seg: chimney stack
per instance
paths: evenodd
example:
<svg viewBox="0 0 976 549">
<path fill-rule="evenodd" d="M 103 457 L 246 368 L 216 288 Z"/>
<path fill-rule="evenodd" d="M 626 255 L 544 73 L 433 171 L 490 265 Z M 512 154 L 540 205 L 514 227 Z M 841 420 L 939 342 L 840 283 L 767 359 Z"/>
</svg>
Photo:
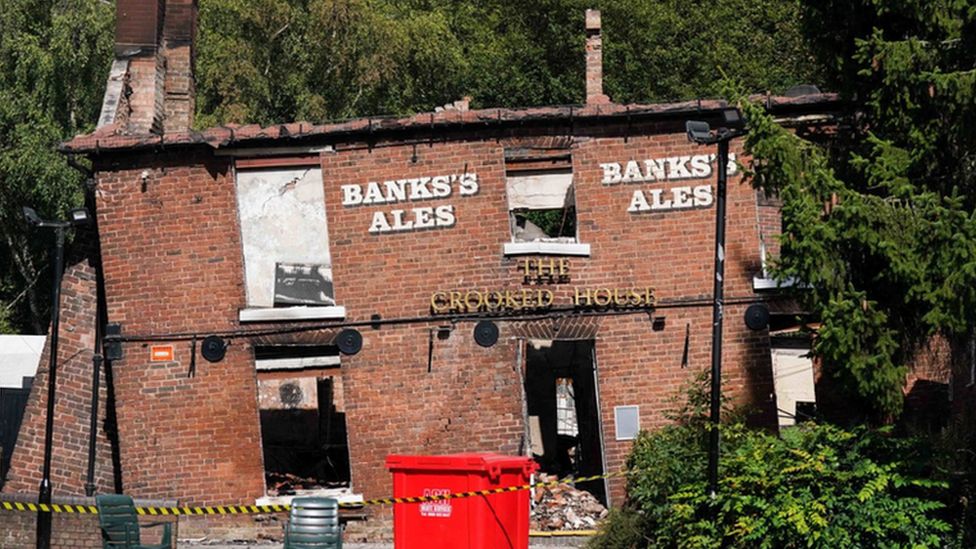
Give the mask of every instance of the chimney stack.
<svg viewBox="0 0 976 549">
<path fill-rule="evenodd" d="M 121 125 L 126 133 L 139 134 L 187 131 L 192 123 L 194 110 L 193 43 L 195 39 L 197 15 L 197 0 L 117 0 L 115 59 L 126 63 L 124 89 L 109 112 L 114 112 L 114 122 Z M 110 89 L 105 96 L 108 100 Z"/>
<path fill-rule="evenodd" d="M 586 41 L 586 105 L 611 103 L 609 97 L 603 93 L 603 84 L 601 18 L 600 10 L 587 9 L 585 13 Z"/>
<path fill-rule="evenodd" d="M 166 0 L 165 21 L 163 29 L 163 43 L 166 62 L 165 85 L 165 108 L 164 133 L 186 131 L 192 126 L 195 107 L 194 56 L 194 45 L 196 34 L 198 7 L 197 0 Z"/>
</svg>

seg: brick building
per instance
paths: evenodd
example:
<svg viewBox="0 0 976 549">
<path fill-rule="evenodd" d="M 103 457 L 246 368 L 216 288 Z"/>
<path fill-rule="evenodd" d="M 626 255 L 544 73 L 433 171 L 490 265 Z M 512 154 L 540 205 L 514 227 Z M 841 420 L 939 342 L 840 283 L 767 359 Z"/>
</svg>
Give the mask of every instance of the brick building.
<svg viewBox="0 0 976 549">
<path fill-rule="evenodd" d="M 193 132 L 193 42 L 197 4 L 191 0 L 119 1 L 117 48 L 98 131 L 63 144 L 65 154 L 88 156 L 94 167 L 90 205 L 97 213 L 97 232 L 79 237 L 93 245 L 78 251 L 66 274 L 54 460 L 54 494 L 84 494 L 92 352 L 103 350 L 98 318 L 118 327 L 121 358 L 107 362 L 100 389 L 95 488 L 187 504 L 252 503 L 274 495 L 275 484 L 294 475 L 365 498 L 389 495 L 392 483 L 383 463 L 388 454 L 484 451 L 536 456 L 548 471 L 595 475 L 621 469 L 636 431 L 662 425 L 673 397 L 710 363 L 715 151 L 689 143 L 683 129 L 686 119 L 717 121 L 725 102 L 709 100 L 649 105 L 615 105 L 602 93 L 599 13 L 587 15 L 587 103 L 581 106 L 470 110 L 465 100 L 408 119 L 368 118 L 333 124 L 294 123 L 268 127 L 228 126 Z M 770 300 L 762 270 L 765 253 L 775 253 L 779 206 L 744 184 L 732 165 L 728 204 L 724 356 L 725 388 L 740 403 L 753 405 L 757 422 L 774 425 L 776 416 L 769 332 L 749 330 L 742 319 L 747 305 Z M 34 384 L 4 494 L 33 494 L 40 479 L 46 372 L 42 365 Z M 769 110 L 807 129 L 829 122 L 836 96 L 765 97 Z M 623 502 L 623 481 L 615 480 L 587 487 L 611 506 Z M 498 328 L 497 342 L 485 347 L 474 338 L 475 325 L 485 319 Z M 352 327 L 362 335 L 359 353 L 339 353 L 340 342 L 356 344 Z M 201 354 L 206 349 L 224 357 L 212 362 Z"/>
</svg>

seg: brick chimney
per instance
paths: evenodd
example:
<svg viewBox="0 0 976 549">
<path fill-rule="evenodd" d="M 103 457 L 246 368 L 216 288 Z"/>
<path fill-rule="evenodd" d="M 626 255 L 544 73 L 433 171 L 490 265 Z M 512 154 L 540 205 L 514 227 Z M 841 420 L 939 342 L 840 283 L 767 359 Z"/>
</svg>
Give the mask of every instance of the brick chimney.
<svg viewBox="0 0 976 549">
<path fill-rule="evenodd" d="M 198 9 L 196 0 L 167 0 L 163 34 L 164 56 L 166 60 L 165 91 L 165 108 L 164 131 L 168 133 L 187 130 L 192 126 L 195 107 L 194 56 L 194 45 L 196 34 Z"/>
<path fill-rule="evenodd" d="M 610 103 L 609 97 L 603 93 L 603 84 L 601 19 L 600 10 L 587 9 L 585 13 L 586 43 L 586 105 Z"/>
<path fill-rule="evenodd" d="M 193 45 L 196 32 L 197 0 L 118 0 L 114 65 L 103 105 L 102 120 L 118 124 L 125 133 L 137 134 L 175 132 L 190 129 L 194 112 Z"/>
</svg>

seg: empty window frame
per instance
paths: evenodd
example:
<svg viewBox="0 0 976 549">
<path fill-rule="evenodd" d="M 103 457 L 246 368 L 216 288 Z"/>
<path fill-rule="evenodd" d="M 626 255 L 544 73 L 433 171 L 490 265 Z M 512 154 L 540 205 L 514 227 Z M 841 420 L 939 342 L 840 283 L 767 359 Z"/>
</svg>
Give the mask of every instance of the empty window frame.
<svg viewBox="0 0 976 549">
<path fill-rule="evenodd" d="M 518 172 L 509 174 L 507 178 L 507 191 L 512 237 L 512 242 L 543 242 L 576 243 L 576 212 L 573 185 L 573 176 L 570 168 L 546 171 Z"/>
<path fill-rule="evenodd" d="M 536 254 L 573 255 L 589 255 L 589 245 L 578 243 L 576 200 L 571 155 L 567 148 L 536 150 L 506 149 L 506 190 L 510 219 L 511 241 L 504 248 L 505 255 Z"/>
</svg>

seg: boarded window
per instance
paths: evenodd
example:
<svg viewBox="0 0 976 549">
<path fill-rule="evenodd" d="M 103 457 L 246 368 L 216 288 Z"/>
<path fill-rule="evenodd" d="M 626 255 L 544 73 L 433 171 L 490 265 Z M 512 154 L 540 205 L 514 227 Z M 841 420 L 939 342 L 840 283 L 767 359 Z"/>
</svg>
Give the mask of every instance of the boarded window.
<svg viewBox="0 0 976 549">
<path fill-rule="evenodd" d="M 334 305 L 331 263 L 321 171 L 318 167 L 289 167 L 283 168 L 238 170 L 236 181 L 238 206 L 243 244 L 248 307 L 277 307 L 300 305 Z"/>
</svg>

